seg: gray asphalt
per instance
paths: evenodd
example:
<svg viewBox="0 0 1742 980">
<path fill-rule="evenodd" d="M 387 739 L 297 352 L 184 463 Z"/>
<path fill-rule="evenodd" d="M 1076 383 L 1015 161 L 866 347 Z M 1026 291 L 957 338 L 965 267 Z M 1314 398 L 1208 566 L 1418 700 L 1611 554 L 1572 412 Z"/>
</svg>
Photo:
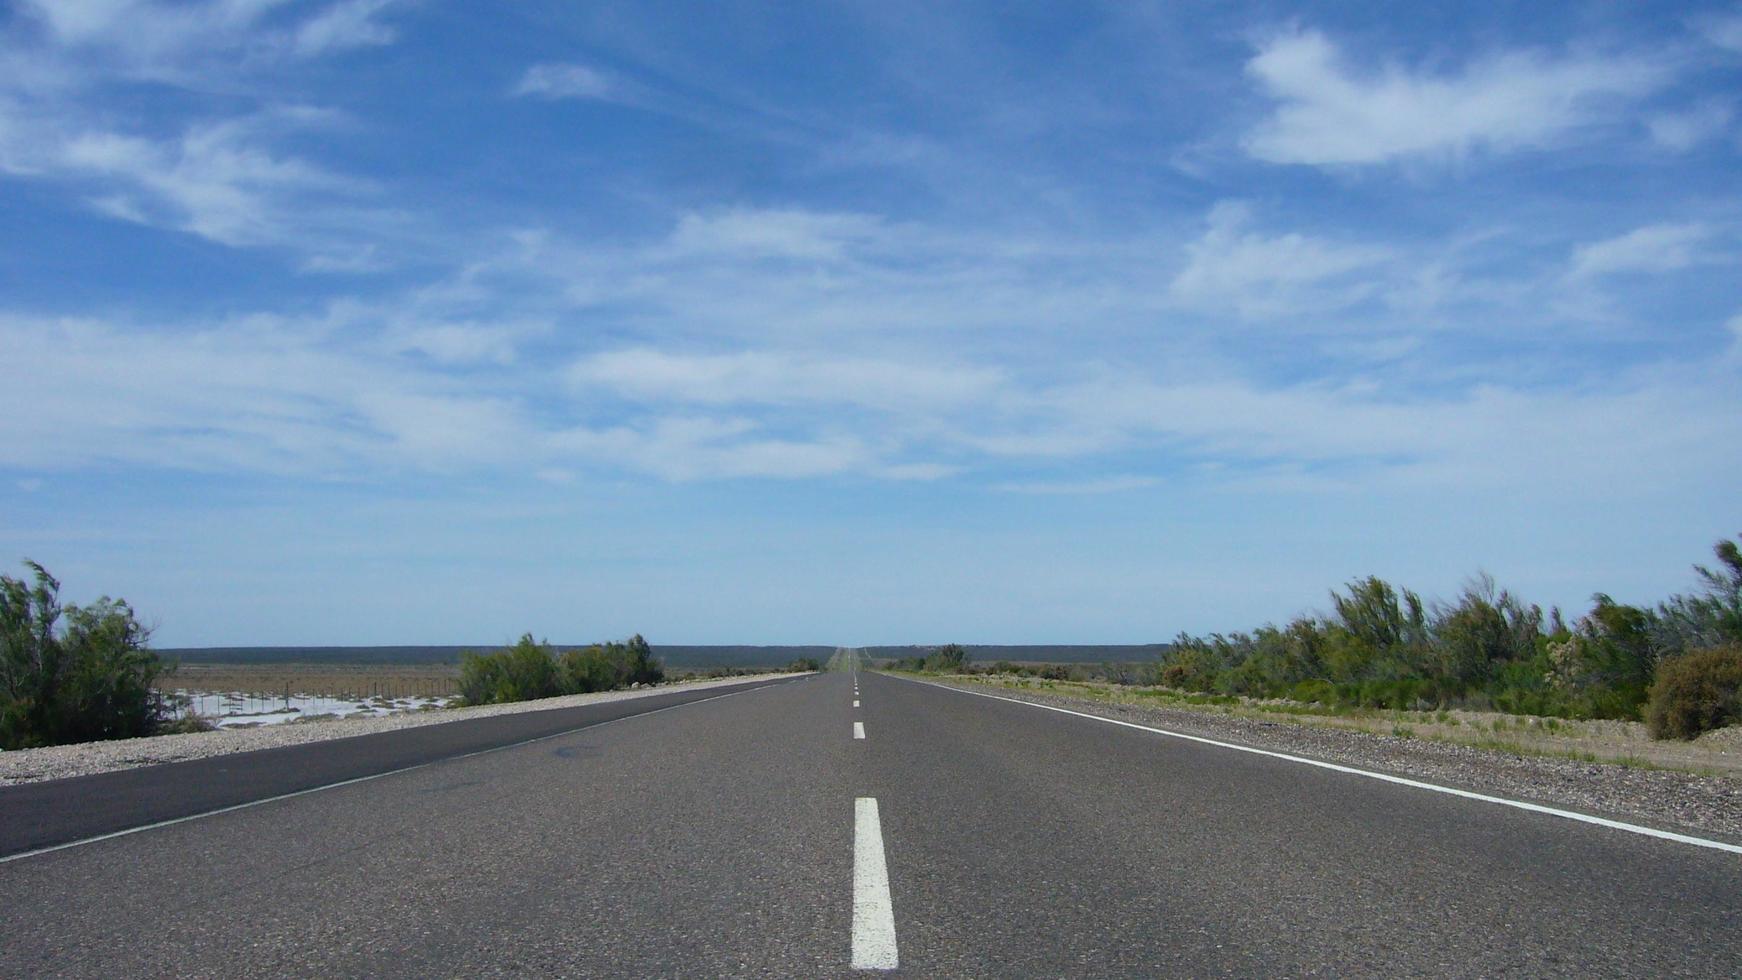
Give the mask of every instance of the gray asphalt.
<svg viewBox="0 0 1742 980">
<path fill-rule="evenodd" d="M 849 675 L 830 674 L 616 720 L 526 745 L 0 864 L 0 976 L 183 976 L 324 975 L 830 976 L 850 972 L 854 798 L 878 798 L 903 975 L 920 976 L 1735 976 L 1742 972 L 1742 857 L 1159 736 L 879 675 L 860 675 L 863 708 L 852 709 Z M 867 739 L 851 738 L 852 721 L 865 722 Z"/>
<path fill-rule="evenodd" d="M 0 788 L 0 857 L 344 781 L 376 775 L 565 732 L 768 683 L 759 681 L 699 689 L 676 689 L 643 697 L 474 719 L 458 723 L 419 727 L 192 760 L 176 765 L 144 767 Z"/>
</svg>

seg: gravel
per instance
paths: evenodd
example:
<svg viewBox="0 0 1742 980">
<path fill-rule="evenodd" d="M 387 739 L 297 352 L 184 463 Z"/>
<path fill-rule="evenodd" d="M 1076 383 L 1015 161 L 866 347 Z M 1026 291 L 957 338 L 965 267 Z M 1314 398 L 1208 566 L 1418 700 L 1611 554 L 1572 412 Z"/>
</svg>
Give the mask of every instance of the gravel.
<svg viewBox="0 0 1742 980">
<path fill-rule="evenodd" d="M 1693 831 L 1742 843 L 1742 779 L 1510 753 L 1464 745 L 1301 724 L 1246 718 L 1187 708 L 1105 702 L 1057 694 L 948 680 L 934 682 L 1151 726 L 1511 798 L 1620 819 L 1668 830 Z"/>
<path fill-rule="evenodd" d="M 793 676 L 787 672 L 696 681 L 684 681 L 645 688 L 559 697 L 533 701 L 409 712 L 377 717 L 327 719 L 196 733 L 144 737 L 0 752 L 0 786 L 63 778 L 388 731 L 501 715 L 641 698 L 669 692 L 675 688 L 694 690 Z"/>
</svg>

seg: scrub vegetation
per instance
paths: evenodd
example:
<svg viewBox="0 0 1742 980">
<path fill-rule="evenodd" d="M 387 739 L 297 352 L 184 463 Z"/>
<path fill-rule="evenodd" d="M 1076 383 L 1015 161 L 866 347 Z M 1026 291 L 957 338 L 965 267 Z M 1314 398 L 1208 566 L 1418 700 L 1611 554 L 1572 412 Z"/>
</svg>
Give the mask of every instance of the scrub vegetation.
<svg viewBox="0 0 1742 980">
<path fill-rule="evenodd" d="M 467 704 L 505 703 L 572 694 L 614 690 L 660 682 L 666 676 L 662 663 L 652 656 L 650 647 L 639 634 L 621 642 L 612 642 L 559 651 L 546 641 L 536 641 L 527 633 L 515 645 L 490 653 L 466 653 L 461 660 L 459 690 Z"/>
<path fill-rule="evenodd" d="M 1450 708 L 1576 719 L 1645 720 L 1656 738 L 1692 738 L 1704 731 L 1742 720 L 1742 557 L 1735 541 L 1716 543 L 1717 568 L 1696 567 L 1700 588 L 1650 608 L 1625 605 L 1599 592 L 1588 612 L 1568 624 L 1557 608 L 1547 614 L 1481 575 L 1450 602 L 1431 602 L 1374 576 L 1356 580 L 1331 593 L 1331 611 L 1245 632 L 1181 635 L 1156 660 L 1140 665 L 1104 665 L 1101 676 L 1120 683 L 1155 686 L 1205 696 L 1278 699 L 1330 709 L 1428 711 Z M 972 666 L 953 645 L 891 664 L 898 669 L 945 673 L 993 672 Z M 1094 672 L 1078 667 L 1023 668 L 1002 663 L 993 667 L 1058 680 L 1080 680 Z"/>
<path fill-rule="evenodd" d="M 156 733 L 182 724 L 171 719 L 165 701 L 152 686 L 167 666 L 147 645 L 149 632 L 125 601 L 104 597 L 87 606 L 62 605 L 59 600 L 60 583 L 40 565 L 25 561 L 32 574 L 31 582 L 0 575 L 0 748 L 9 749 L 129 737 Z"/>
<path fill-rule="evenodd" d="M 966 672 L 969 668 L 971 658 L 964 647 L 958 644 L 951 643 L 911 656 L 893 660 L 889 665 L 895 669 L 935 673 L 957 673 Z"/>
</svg>

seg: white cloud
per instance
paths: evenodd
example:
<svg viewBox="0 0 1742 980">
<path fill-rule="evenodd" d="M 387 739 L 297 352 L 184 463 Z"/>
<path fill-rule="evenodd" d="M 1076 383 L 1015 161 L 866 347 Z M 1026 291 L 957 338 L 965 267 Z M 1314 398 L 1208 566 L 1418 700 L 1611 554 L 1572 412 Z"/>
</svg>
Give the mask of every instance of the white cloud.
<svg viewBox="0 0 1742 980">
<path fill-rule="evenodd" d="M 983 400 L 1002 385 L 1001 373 L 987 368 L 873 358 L 833 358 L 785 352 L 751 351 L 720 355 L 671 354 L 643 347 L 596 354 L 580 361 L 571 368 L 571 379 L 580 386 L 598 385 L 642 401 L 730 405 L 745 404 L 782 405 L 807 404 L 853 405 L 898 412 L 926 411 Z"/>
<path fill-rule="evenodd" d="M 844 258 L 852 249 L 874 243 L 886 233 L 880 221 L 867 215 L 828 213 L 791 209 L 735 209 L 711 214 L 686 214 L 681 218 L 669 241 L 670 249 L 683 254 L 729 254 L 817 261 L 829 261 Z"/>
<path fill-rule="evenodd" d="M 391 43 L 395 37 L 394 31 L 376 20 L 378 14 L 392 4 L 395 0 L 347 0 L 333 5 L 302 24 L 296 30 L 290 47 L 298 57 L 314 57 L 331 52 L 366 46 L 377 46 Z"/>
<path fill-rule="evenodd" d="M 1677 152 L 1685 152 L 1722 135 L 1728 127 L 1733 116 L 1732 106 L 1726 102 L 1714 100 L 1702 103 L 1684 111 L 1660 113 L 1647 119 L 1646 124 L 1653 141 L 1664 148 Z"/>
<path fill-rule="evenodd" d="M 453 359 L 399 357 L 393 322 L 361 337 L 370 314 L 353 311 L 310 323 L 262 317 L 191 332 L 0 316 L 0 348 L 29 368 L 0 391 L 0 465 L 41 471 L 121 464 L 173 469 L 339 477 L 399 470 L 519 474 L 623 472 L 681 481 L 729 478 L 802 479 L 841 475 L 910 480 L 989 472 L 993 487 L 1024 493 L 1110 493 L 1146 487 L 1154 477 L 1127 472 L 1097 479 L 1069 474 L 1086 459 L 1144 468 L 1171 467 L 1193 482 L 1234 483 L 1255 473 L 1288 474 L 1322 487 L 1348 480 L 1437 487 L 1515 487 L 1524 479 L 1545 493 L 1618 478 L 1617 466 L 1658 479 L 1713 478 L 1727 465 L 1700 447 L 1734 444 L 1742 435 L 1732 358 L 1701 367 L 1643 369 L 1593 387 L 1533 390 L 1485 384 L 1428 397 L 1395 394 L 1359 381 L 1266 384 L 1226 371 L 1162 374 L 1152 367 L 1098 368 L 1062 363 L 1043 375 L 1017 377 L 996 365 L 749 350 L 706 356 L 639 348 L 585 359 L 572 371 L 534 364 L 508 375 L 470 370 L 468 358 L 491 356 L 488 343 L 464 339 Z M 1010 456 L 1062 467 L 1021 482 L 995 476 Z M 41 439 L 41 418 L 55 419 L 55 440 Z"/>
<path fill-rule="evenodd" d="M 6 107 L 0 103 L 0 171 L 16 176 L 61 181 L 88 190 L 84 197 L 90 206 L 117 219 L 186 231 L 223 244 L 244 246 L 298 243 L 320 248 L 310 231 L 323 215 L 331 215 L 341 200 L 361 195 L 364 185 L 297 158 L 276 153 L 262 134 L 325 122 L 323 113 L 292 110 L 192 126 L 174 137 L 156 138 L 97 128 L 80 128 L 69 120 L 5 115 Z"/>
<path fill-rule="evenodd" d="M 343 0 L 315 8 L 310 15 L 284 26 L 271 22 L 281 9 L 293 6 L 291 0 L 207 0 L 203 2 L 164 3 L 147 0 L 30 0 L 29 13 L 46 28 L 46 39 L 59 53 L 77 55 L 77 72 L 61 75 L 67 82 L 90 82 L 103 75 L 166 82 L 198 89 L 210 86 L 216 78 L 230 76 L 249 63 L 315 57 L 361 46 L 391 43 L 394 31 L 379 22 L 378 15 L 398 0 Z"/>
<path fill-rule="evenodd" d="M 755 424 L 747 420 L 680 417 L 668 417 L 640 429 L 622 426 L 602 430 L 578 428 L 553 434 L 549 440 L 561 458 L 574 458 L 594 464 L 644 471 L 670 480 L 684 481 L 708 478 L 768 477 L 790 479 L 828 476 L 875 466 L 875 456 L 853 437 L 776 438 L 757 435 Z"/>
<path fill-rule="evenodd" d="M 1727 14 L 1708 16 L 1698 21 L 1697 26 L 1703 36 L 1711 43 L 1726 50 L 1734 52 L 1742 52 L 1742 12 L 1732 12 Z"/>
<path fill-rule="evenodd" d="M 552 99 L 570 98 L 614 101 L 626 94 L 623 83 L 600 69 L 574 63 L 537 64 L 526 70 L 513 90 L 513 94 L 520 96 L 535 96 Z"/>
<path fill-rule="evenodd" d="M 1588 279 L 1611 274 L 1637 272 L 1665 272 L 1685 268 L 1704 259 L 1700 247 L 1712 238 L 1712 230 L 1698 223 L 1665 223 L 1641 227 L 1616 237 L 1579 246 L 1572 255 L 1568 275 L 1574 279 Z"/>
<path fill-rule="evenodd" d="M 1322 165 L 1383 163 L 1401 158 L 1428 156 L 1462 156 L 1477 150 L 1504 151 L 1554 145 L 1580 128 L 1614 121 L 1617 109 L 1652 92 L 1664 82 L 1664 71 L 1640 59 L 1583 55 L 1556 57 L 1529 51 L 1503 52 L 1469 64 L 1460 72 L 1438 74 L 1391 65 L 1366 74 L 1351 69 L 1336 46 L 1321 33 L 1308 31 L 1281 35 L 1265 43 L 1247 65 L 1247 73 L 1280 105 L 1244 137 L 1244 146 L 1251 155 L 1271 162 Z"/>
<path fill-rule="evenodd" d="M 396 321 L 385 332 L 383 341 L 386 349 L 395 353 L 418 353 L 441 365 L 495 364 L 505 366 L 514 363 L 518 355 L 518 341 L 528 334 L 542 332 L 547 328 L 542 324 L 438 322 L 432 323 Z"/>
<path fill-rule="evenodd" d="M 518 406 L 509 399 L 399 390 L 372 390 L 355 393 L 349 404 L 373 434 L 390 442 L 389 452 L 432 468 L 472 466 L 482 463 L 513 463 L 525 454 L 531 434 Z"/>
<path fill-rule="evenodd" d="M 1249 318 L 1348 305 L 1372 293 L 1374 284 L 1352 274 L 1373 271 L 1391 258 L 1387 251 L 1376 247 L 1338 243 L 1295 233 L 1269 235 L 1249 230 L 1252 214 L 1250 207 L 1240 202 L 1221 202 L 1210 211 L 1204 236 L 1186 247 L 1188 263 L 1170 284 L 1172 296 L 1191 307 L 1207 309 L 1232 309 Z"/>
<path fill-rule="evenodd" d="M 307 268 L 335 270 L 368 248 L 357 233 L 385 224 L 353 203 L 366 181 L 346 178 L 281 149 L 285 136 L 331 125 L 340 114 L 315 107 L 283 103 L 279 78 L 263 89 L 259 77 L 286 69 L 285 62 L 393 39 L 379 17 L 395 0 L 355 0 L 294 6 L 286 0 L 214 0 L 180 3 L 121 0 L 54 2 L 31 2 L 0 44 L 0 170 L 12 176 L 59 182 L 92 209 L 119 220 L 186 231 L 229 246 L 294 245 L 315 253 Z M 258 108 L 226 117 L 117 113 L 110 86 L 139 83 L 179 88 L 202 95 L 219 92 L 228 106 L 252 96 Z M 159 100 L 154 105 L 177 107 L 182 100 Z"/>
</svg>

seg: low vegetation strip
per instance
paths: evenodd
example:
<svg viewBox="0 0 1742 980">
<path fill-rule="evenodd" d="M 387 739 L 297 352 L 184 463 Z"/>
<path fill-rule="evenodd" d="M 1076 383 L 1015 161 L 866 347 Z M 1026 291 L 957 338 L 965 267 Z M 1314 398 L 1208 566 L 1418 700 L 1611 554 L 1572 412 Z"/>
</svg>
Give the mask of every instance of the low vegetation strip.
<svg viewBox="0 0 1742 980">
<path fill-rule="evenodd" d="M 1742 552 L 1733 540 L 1716 543 L 1717 569 L 1695 566 L 1700 582 L 1697 592 L 1673 596 L 1652 608 L 1627 605 L 1599 592 L 1589 612 L 1568 624 L 1558 609 L 1544 612 L 1480 575 L 1453 602 L 1431 602 L 1373 576 L 1331 593 L 1332 611 L 1246 632 L 1180 637 L 1156 663 L 1155 682 L 1183 690 L 1373 708 L 1408 709 L 1459 707 L 1552 717 L 1645 720 L 1656 737 L 1686 738 L 1742 719 Z"/>
<path fill-rule="evenodd" d="M 1742 552 L 1733 540 L 1716 543 L 1717 569 L 1694 566 L 1701 583 L 1697 592 L 1670 597 L 1653 608 L 1625 605 L 1599 592 L 1589 613 L 1568 624 L 1557 608 L 1545 613 L 1480 575 L 1452 602 L 1431 602 L 1376 577 L 1361 578 L 1331 593 L 1331 611 L 1245 632 L 1181 635 L 1150 662 L 1102 664 L 1098 674 L 1110 680 L 1214 697 L 1286 700 L 1331 711 L 1366 710 L 1443 711 L 1451 708 L 1568 719 L 1643 720 L 1654 738 L 1685 739 L 1742 721 Z M 1024 667 L 1008 662 L 973 664 L 969 648 L 950 643 L 890 661 L 898 669 L 932 673 L 1028 673 L 1054 680 L 1081 680 L 1098 673 L 1078 664 Z"/>
<path fill-rule="evenodd" d="M 999 693 L 1004 696 L 1190 734 L 1471 790 L 1638 822 L 1667 829 L 1700 832 L 1742 844 L 1742 740 L 1735 729 L 1711 735 L 1710 754 L 1726 758 L 1722 768 L 1698 772 L 1656 766 L 1642 760 L 1628 765 L 1601 765 L 1593 758 L 1510 750 L 1509 746 L 1441 741 L 1402 731 L 1370 730 L 1325 723 L 1325 718 L 1289 718 L 1247 706 L 1198 702 L 1180 698 L 1144 698 L 1134 690 L 1104 683 L 1074 683 L 982 675 L 913 675 L 938 684 Z M 1634 743 L 1654 744 L 1641 735 Z"/>
<path fill-rule="evenodd" d="M 42 566 L 27 560 L 31 581 L 0 575 L 0 751 L 168 734 L 209 732 L 217 721 L 201 714 L 199 706 L 228 699 L 248 702 L 246 714 L 277 721 L 299 716 L 303 707 L 292 702 L 330 696 L 356 700 L 355 710 L 376 713 L 419 707 L 429 710 L 457 695 L 470 705 L 498 704 L 651 686 L 666 680 L 666 669 L 642 636 L 562 651 L 527 634 L 512 647 L 491 653 L 464 653 L 457 671 L 439 664 L 418 667 L 400 657 L 393 668 L 328 660 L 317 673 L 302 669 L 260 669 L 268 660 L 251 666 L 205 663 L 182 670 L 148 646 L 149 632 L 125 601 L 104 597 L 85 607 L 61 604 L 58 581 Z M 791 648 L 802 652 L 789 668 L 795 672 L 820 669 L 809 648 Z M 746 668 L 716 665 L 708 674 L 743 675 Z M 436 648 L 378 648 L 400 654 Z M 294 648 L 316 652 L 368 648 Z M 765 652 L 772 648 L 730 648 Z M 268 709 L 275 698 L 280 710 Z"/>
</svg>

